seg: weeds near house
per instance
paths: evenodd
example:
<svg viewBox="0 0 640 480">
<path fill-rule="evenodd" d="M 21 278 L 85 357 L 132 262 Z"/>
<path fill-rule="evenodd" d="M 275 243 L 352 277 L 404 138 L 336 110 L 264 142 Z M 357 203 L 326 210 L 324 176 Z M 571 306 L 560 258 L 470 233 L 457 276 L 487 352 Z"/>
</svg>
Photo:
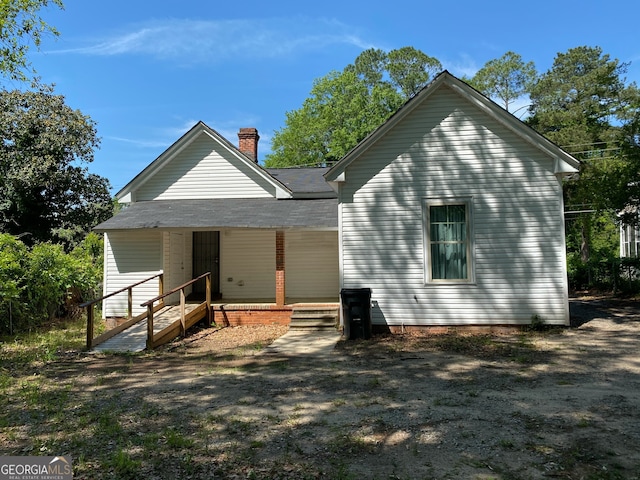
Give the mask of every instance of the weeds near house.
<svg viewBox="0 0 640 480">
<path fill-rule="evenodd" d="M 534 314 L 531 318 L 531 322 L 529 328 L 530 330 L 535 331 L 542 331 L 546 329 L 547 327 L 545 319 L 541 316 L 537 314 Z"/>
<path fill-rule="evenodd" d="M 12 336 L 7 335 L 0 337 L 0 359 L 4 365 L 8 365 L 12 368 L 20 368 L 39 365 L 55 360 L 67 354 L 74 354 L 83 349 L 86 341 L 86 320 L 81 318 L 64 321 L 58 319 L 49 325 L 30 332 L 25 332 Z"/>
</svg>

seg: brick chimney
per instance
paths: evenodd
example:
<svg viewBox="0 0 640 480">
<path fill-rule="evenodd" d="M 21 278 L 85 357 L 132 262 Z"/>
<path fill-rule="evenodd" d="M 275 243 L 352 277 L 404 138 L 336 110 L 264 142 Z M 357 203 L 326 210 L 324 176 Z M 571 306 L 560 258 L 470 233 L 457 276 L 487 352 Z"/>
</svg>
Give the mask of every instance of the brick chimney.
<svg viewBox="0 0 640 480">
<path fill-rule="evenodd" d="M 238 134 L 239 142 L 239 150 L 257 163 L 258 163 L 258 144 L 259 138 L 258 132 L 256 128 L 241 128 Z"/>
</svg>

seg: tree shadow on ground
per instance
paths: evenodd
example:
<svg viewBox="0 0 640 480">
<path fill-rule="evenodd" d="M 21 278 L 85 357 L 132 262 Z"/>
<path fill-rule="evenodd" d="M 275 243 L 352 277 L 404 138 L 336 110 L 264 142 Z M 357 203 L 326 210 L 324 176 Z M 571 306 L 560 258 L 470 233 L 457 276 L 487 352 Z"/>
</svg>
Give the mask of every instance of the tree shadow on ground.
<svg viewBox="0 0 640 480">
<path fill-rule="evenodd" d="M 0 447 L 16 455 L 25 448 L 75 456 L 76 478 L 381 478 L 540 478 L 547 475 L 570 478 L 632 478 L 640 464 L 640 367 L 636 358 L 639 329 L 623 323 L 639 321 L 631 305 L 618 304 L 608 309 L 603 303 L 580 303 L 582 327 L 497 337 L 494 342 L 460 336 L 412 343 L 410 338 L 381 337 L 344 344 L 329 358 L 264 356 L 250 348 L 233 359 L 227 351 L 205 350 L 198 344 L 131 356 L 85 356 L 46 365 L 18 382 L 1 418 Z M 602 477 L 603 467 L 613 475 Z"/>
</svg>

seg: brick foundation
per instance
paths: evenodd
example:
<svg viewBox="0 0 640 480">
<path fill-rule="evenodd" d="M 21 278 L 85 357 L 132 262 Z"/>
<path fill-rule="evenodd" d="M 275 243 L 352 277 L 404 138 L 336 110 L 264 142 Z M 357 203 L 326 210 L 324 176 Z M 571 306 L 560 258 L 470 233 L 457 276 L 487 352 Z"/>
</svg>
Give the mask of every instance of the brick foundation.
<svg viewBox="0 0 640 480">
<path fill-rule="evenodd" d="M 291 320 L 292 308 L 290 307 L 267 306 L 263 307 L 254 306 L 250 307 L 236 307 L 212 306 L 214 324 L 223 326 L 268 325 L 289 325 Z"/>
<path fill-rule="evenodd" d="M 419 336 L 420 335 L 436 335 L 456 333 L 473 335 L 492 334 L 510 334 L 517 333 L 530 326 L 527 325 L 476 325 L 444 326 L 410 326 L 388 325 L 372 325 L 372 334 L 406 334 Z"/>
</svg>

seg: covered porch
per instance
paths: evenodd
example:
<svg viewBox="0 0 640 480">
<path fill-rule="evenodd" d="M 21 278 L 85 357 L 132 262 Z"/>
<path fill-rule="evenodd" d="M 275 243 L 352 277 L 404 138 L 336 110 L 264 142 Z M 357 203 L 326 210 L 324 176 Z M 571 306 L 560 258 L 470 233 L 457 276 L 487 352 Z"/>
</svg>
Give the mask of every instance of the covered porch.
<svg viewBox="0 0 640 480">
<path fill-rule="evenodd" d="M 217 312 L 250 312 L 237 321 L 247 322 L 247 318 L 266 317 L 283 322 L 293 309 L 292 305 L 303 303 L 318 304 L 339 302 L 339 262 L 338 255 L 337 202 L 332 198 L 308 200 L 249 199 L 182 201 L 156 201 L 136 202 L 98 228 L 105 233 L 105 292 L 113 291 L 157 273 L 164 273 L 165 292 L 185 283 L 205 272 L 211 272 L 213 309 Z M 107 316 L 123 316 L 127 299 L 113 297 L 104 305 L 103 314 Z M 202 296 L 205 285 L 194 284 L 187 295 L 195 299 Z M 142 291 L 134 300 L 134 309 L 153 295 Z M 177 296 L 165 299 L 168 304 L 178 302 Z M 150 284 L 149 289 L 156 291 L 156 287 Z"/>
<path fill-rule="evenodd" d="M 299 304 L 333 304 L 339 302 L 338 242 L 337 231 L 292 229 L 284 230 L 256 229 L 227 229 L 220 230 L 168 232 L 163 235 L 163 269 L 166 281 L 166 288 L 170 289 L 204 272 L 211 272 L 212 306 L 215 310 L 233 310 L 284 312 Z M 195 300 L 202 299 L 204 285 L 195 283 L 188 297 Z"/>
</svg>

